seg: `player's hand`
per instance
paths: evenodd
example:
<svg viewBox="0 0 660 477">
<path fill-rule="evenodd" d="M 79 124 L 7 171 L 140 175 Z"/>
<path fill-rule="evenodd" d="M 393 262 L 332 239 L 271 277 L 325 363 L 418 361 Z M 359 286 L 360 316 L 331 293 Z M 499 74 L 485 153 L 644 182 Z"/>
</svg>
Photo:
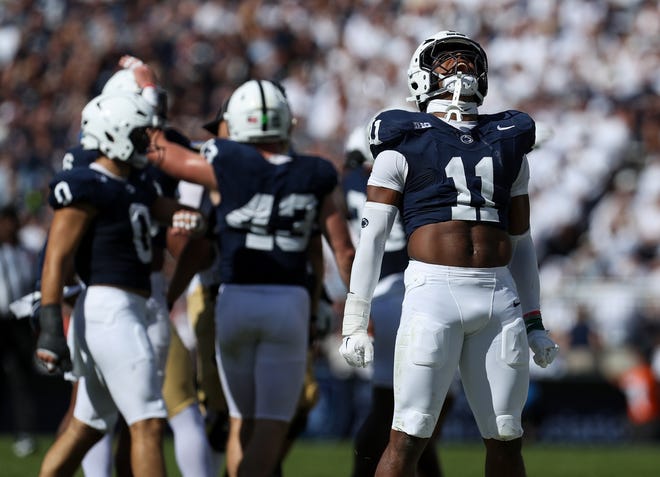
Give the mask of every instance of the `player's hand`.
<svg viewBox="0 0 660 477">
<path fill-rule="evenodd" d="M 40 331 L 37 343 L 36 356 L 49 373 L 62 373 L 71 370 L 72 366 L 69 350 L 66 339 L 63 332 L 61 310 L 60 305 L 54 304 L 40 306 L 39 321 Z"/>
<path fill-rule="evenodd" d="M 559 351 L 559 347 L 548 335 L 546 330 L 534 329 L 527 334 L 530 349 L 534 352 L 533 359 L 536 364 L 542 368 L 545 368 L 553 362 Z"/>
<path fill-rule="evenodd" d="M 344 336 L 339 351 L 342 355 L 349 365 L 356 367 L 365 367 L 373 361 L 374 350 L 372 341 L 366 331 L 359 331 L 347 336 Z"/>
<path fill-rule="evenodd" d="M 144 62 L 138 58 L 131 55 L 123 55 L 120 59 L 118 63 L 122 68 L 127 69 L 134 69 L 143 65 L 144 65 Z"/>
</svg>

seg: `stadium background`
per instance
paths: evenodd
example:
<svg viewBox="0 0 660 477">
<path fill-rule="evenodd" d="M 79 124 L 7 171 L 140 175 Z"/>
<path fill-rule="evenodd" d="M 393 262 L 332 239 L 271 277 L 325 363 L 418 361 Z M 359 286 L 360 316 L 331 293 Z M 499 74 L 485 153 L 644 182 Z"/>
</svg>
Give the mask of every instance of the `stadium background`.
<svg viewBox="0 0 660 477">
<path fill-rule="evenodd" d="M 5 0 L 0 3 L 0 205 L 16 203 L 23 219 L 22 240 L 33 251 L 40 249 L 50 217 L 45 199 L 48 180 L 60 167 L 63 151 L 78 140 L 79 111 L 111 75 L 121 54 L 130 53 L 153 65 L 168 93 L 170 123 L 198 140 L 208 137 L 200 126 L 212 117 L 232 89 L 250 77 L 273 79 L 284 84 L 298 122 L 293 141 L 298 149 L 318 152 L 342 167 L 342 145 L 348 133 L 383 108 L 410 108 L 405 72 L 412 51 L 423 38 L 442 29 L 457 29 L 480 41 L 490 57 L 489 90 L 482 112 L 516 108 L 531 113 L 547 140 L 530 154 L 533 233 L 539 256 L 545 323 L 562 347 L 561 357 L 546 371 L 535 368 L 527 413 L 528 433 L 541 440 L 622 441 L 648 434 L 648 426 L 657 426 L 658 403 L 649 410 L 644 391 L 649 384 L 625 378 L 640 364 L 653 370 L 657 386 L 660 375 L 660 96 L 660 5 L 654 0 L 463 0 L 436 2 L 420 0 L 380 1 L 376 0 L 236 1 L 125 1 Z M 318 358 L 317 372 L 323 396 L 310 417 L 307 436 L 322 438 L 345 437 L 353 433 L 369 397 L 364 378 L 340 365 L 333 353 Z M 51 431 L 66 408 L 67 389 L 65 384 L 43 376 L 38 381 L 40 426 Z M 465 401 L 459 399 L 446 427 L 445 439 L 477 438 Z M 4 386 L 0 432 L 8 432 Z"/>
</svg>

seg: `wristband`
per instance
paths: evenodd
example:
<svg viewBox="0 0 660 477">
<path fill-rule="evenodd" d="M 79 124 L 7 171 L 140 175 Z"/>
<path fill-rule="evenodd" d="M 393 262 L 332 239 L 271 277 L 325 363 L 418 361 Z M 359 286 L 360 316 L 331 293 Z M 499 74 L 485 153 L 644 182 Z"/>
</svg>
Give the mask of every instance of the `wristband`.
<svg viewBox="0 0 660 477">
<path fill-rule="evenodd" d="M 525 314 L 523 317 L 525 324 L 526 328 L 526 332 L 529 333 L 534 330 L 540 330 L 544 331 L 545 329 L 542 320 L 542 316 L 540 310 L 535 310 Z"/>
<path fill-rule="evenodd" d="M 371 303 L 364 299 L 353 293 L 348 293 L 345 304 L 344 315 L 342 330 L 342 336 L 348 336 L 358 331 L 362 331 L 366 332 L 369 320 Z"/>
</svg>

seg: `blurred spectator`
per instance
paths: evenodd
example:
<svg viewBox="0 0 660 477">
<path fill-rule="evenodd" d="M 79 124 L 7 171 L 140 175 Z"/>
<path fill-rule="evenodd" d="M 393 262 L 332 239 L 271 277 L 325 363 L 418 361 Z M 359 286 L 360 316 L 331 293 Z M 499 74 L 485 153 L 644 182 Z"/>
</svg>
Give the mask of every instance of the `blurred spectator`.
<svg viewBox="0 0 660 477">
<path fill-rule="evenodd" d="M 18 237 L 20 222 L 16 209 L 12 206 L 6 206 L 0 209 L 0 351 L 1 371 L 4 384 L 2 388 L 7 390 L 6 396 L 9 400 L 8 406 L 13 424 L 14 437 L 13 452 L 19 457 L 24 457 L 34 452 L 36 444 L 32 435 L 35 430 L 36 420 L 32 386 L 35 373 L 33 354 L 35 343 L 34 334 L 27 319 L 17 320 L 10 311 L 9 304 L 31 291 L 34 281 L 32 258 L 19 242 Z"/>
</svg>

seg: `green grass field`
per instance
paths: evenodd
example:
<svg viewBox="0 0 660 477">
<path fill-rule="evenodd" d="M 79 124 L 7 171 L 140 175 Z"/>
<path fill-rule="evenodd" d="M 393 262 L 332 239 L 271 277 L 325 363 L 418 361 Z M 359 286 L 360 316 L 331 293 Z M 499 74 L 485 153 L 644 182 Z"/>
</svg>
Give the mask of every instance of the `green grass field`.
<svg viewBox="0 0 660 477">
<path fill-rule="evenodd" d="M 660 477 L 660 443 L 655 446 L 607 446 L 527 445 L 524 450 L 527 469 L 529 477 Z M 350 442 L 312 441 L 299 441 L 285 463 L 284 471 L 285 477 L 349 477 L 352 452 Z M 446 477 L 482 477 L 484 454 L 481 444 L 457 444 L 451 443 L 438 446 Z M 0 477 L 31 477 L 37 475 L 40 461 L 47 447 L 52 441 L 52 437 L 40 437 L 38 453 L 22 459 L 15 457 L 11 450 L 11 438 L 5 435 L 0 437 Z M 174 461 L 171 438 L 166 441 L 166 453 L 169 476 L 180 476 Z M 83 475 L 80 471 L 76 477 Z"/>
</svg>

